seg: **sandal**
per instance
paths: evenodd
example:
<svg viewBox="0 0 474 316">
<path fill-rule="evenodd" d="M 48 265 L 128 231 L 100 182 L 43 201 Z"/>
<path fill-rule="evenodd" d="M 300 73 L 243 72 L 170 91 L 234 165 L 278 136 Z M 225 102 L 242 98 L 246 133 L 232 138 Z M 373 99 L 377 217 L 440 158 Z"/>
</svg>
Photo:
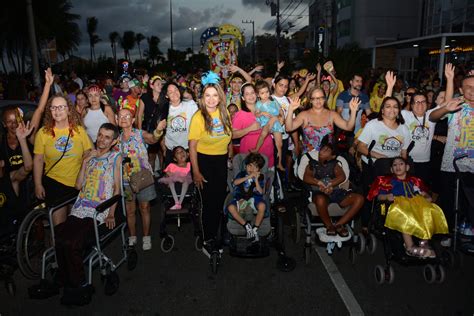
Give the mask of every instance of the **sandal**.
<svg viewBox="0 0 474 316">
<path fill-rule="evenodd" d="M 336 227 L 332 225 L 331 226 L 326 228 L 326 235 L 329 236 L 336 236 L 337 232 L 336 234 Z"/>
<path fill-rule="evenodd" d="M 420 259 L 425 259 L 429 258 L 431 259 L 436 258 L 436 256 L 435 252 L 431 249 L 430 249 L 419 247 L 414 246 L 410 248 L 406 248 L 406 253 L 408 256 L 422 258 Z"/>
<path fill-rule="evenodd" d="M 344 225 L 336 225 L 335 229 L 336 229 L 337 234 L 341 237 L 345 237 L 349 236 L 349 232 L 348 231 Z"/>
<path fill-rule="evenodd" d="M 428 240 L 421 240 L 419 243 L 419 247 L 426 249 L 431 249 L 430 245 L 429 244 Z"/>
</svg>

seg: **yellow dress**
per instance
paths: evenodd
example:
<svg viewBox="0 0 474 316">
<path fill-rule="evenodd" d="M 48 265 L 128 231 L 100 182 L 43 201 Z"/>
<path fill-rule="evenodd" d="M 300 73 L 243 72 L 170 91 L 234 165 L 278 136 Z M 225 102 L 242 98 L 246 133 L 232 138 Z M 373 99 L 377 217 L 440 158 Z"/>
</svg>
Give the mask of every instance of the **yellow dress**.
<svg viewBox="0 0 474 316">
<path fill-rule="evenodd" d="M 413 177 L 409 177 L 405 180 L 401 180 L 394 177 L 378 177 L 374 183 L 369 194 L 369 199 L 379 193 L 386 194 L 392 193 L 395 197 L 394 202 L 389 206 L 385 222 L 387 228 L 411 235 L 424 240 L 429 240 L 435 234 L 448 234 L 448 226 L 443 212 L 441 208 L 435 204 L 430 202 L 425 198 L 417 193 L 423 185 L 420 179 Z"/>
</svg>

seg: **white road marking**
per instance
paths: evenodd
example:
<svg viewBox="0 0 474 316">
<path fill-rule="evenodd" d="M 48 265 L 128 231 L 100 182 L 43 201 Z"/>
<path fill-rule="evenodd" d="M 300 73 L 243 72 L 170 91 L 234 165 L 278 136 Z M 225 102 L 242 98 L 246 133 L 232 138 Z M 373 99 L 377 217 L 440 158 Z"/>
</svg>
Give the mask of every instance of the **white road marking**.
<svg viewBox="0 0 474 316">
<path fill-rule="evenodd" d="M 341 274 L 333 261 L 327 253 L 325 248 L 320 247 L 313 245 L 314 249 L 320 258 L 323 264 L 339 294 L 349 312 L 350 315 L 364 315 L 364 313 L 354 296 Z"/>
</svg>

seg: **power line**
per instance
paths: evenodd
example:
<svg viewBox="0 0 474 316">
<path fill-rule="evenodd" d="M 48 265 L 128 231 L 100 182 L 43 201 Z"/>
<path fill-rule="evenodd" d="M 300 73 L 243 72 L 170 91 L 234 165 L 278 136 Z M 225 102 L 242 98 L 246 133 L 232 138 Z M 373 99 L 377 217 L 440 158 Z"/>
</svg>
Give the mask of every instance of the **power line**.
<svg viewBox="0 0 474 316">
<path fill-rule="evenodd" d="M 289 15 L 289 16 L 286 17 L 281 23 L 282 24 L 289 18 L 287 17 L 291 16 L 295 11 L 301 4 L 303 1 L 304 0 L 300 0 L 299 2 L 293 10 Z"/>
<path fill-rule="evenodd" d="M 297 3 L 292 0 L 290 2 L 284 10 L 280 14 L 281 17 L 282 15 L 283 12 L 284 13 L 293 3 Z M 276 22 L 276 20 L 274 20 L 271 26 L 271 27 L 275 26 Z"/>
</svg>

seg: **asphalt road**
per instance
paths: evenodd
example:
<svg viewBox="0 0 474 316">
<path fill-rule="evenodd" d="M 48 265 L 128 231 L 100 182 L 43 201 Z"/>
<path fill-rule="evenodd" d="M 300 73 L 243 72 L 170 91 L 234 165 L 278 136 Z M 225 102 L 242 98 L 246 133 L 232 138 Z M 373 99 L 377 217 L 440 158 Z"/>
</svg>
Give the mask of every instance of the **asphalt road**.
<svg viewBox="0 0 474 316">
<path fill-rule="evenodd" d="M 120 287 L 115 296 L 105 296 L 98 272 L 94 275 L 95 294 L 89 306 L 71 308 L 59 305 L 59 296 L 42 301 L 29 300 L 26 288 L 34 283 L 23 278 L 20 272 L 16 272 L 17 293 L 15 297 L 10 296 L 0 287 L 0 315 L 224 315 L 348 315 L 357 304 L 365 315 L 474 315 L 474 292 L 472 286 L 474 279 L 474 259 L 465 255 L 462 268 L 447 270 L 447 280 L 442 284 L 425 284 L 420 267 L 403 267 L 395 264 L 395 282 L 391 285 L 376 285 L 373 275 L 374 266 L 384 262 L 381 246 L 374 255 L 365 254 L 357 257 L 355 264 L 350 264 L 348 247 L 337 250 L 329 258 L 322 247 L 318 253 L 313 249 L 310 262 L 307 266 L 303 259 L 303 241 L 297 244 L 292 241 L 290 226 L 286 227 L 286 246 L 288 254 L 297 260 L 296 270 L 287 273 L 279 271 L 276 267 L 277 254 L 273 249 L 269 257 L 258 259 L 246 259 L 230 257 L 226 251 L 217 275 L 212 274 L 206 257 L 195 250 L 191 223 L 184 223 L 181 232 L 177 231 L 175 223 L 167 226 L 176 239 L 175 249 L 169 253 L 163 253 L 159 246 L 160 239 L 156 233 L 153 237 L 153 249 L 145 253 L 139 248 L 139 262 L 135 271 L 128 271 L 125 266 L 119 267 Z M 353 296 L 354 302 L 341 295 L 341 282 L 332 283 L 339 278 L 343 281 L 343 292 Z M 117 243 L 107 250 L 113 254 L 119 252 Z M 332 263 L 333 267 L 328 269 L 327 262 Z M 159 223 L 155 222 L 155 232 Z"/>
</svg>

